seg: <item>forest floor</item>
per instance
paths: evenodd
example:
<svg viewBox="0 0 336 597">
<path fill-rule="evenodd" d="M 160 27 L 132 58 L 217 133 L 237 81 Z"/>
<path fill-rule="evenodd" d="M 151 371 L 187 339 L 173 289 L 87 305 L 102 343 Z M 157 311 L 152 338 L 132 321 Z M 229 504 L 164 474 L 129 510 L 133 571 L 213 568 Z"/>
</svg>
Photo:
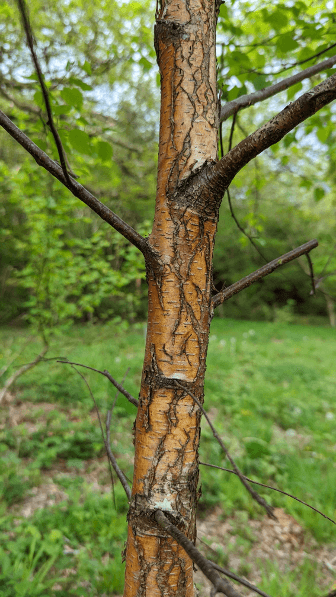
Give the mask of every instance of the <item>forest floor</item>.
<svg viewBox="0 0 336 597">
<path fill-rule="evenodd" d="M 3 597 L 83 596 L 102 597 L 121 593 L 123 581 L 123 567 L 120 554 L 125 537 L 127 503 L 119 485 L 115 485 L 113 498 L 106 458 L 103 453 L 101 435 L 90 394 L 84 382 L 72 368 L 52 360 L 41 364 L 20 379 L 0 409 L 0 562 L 0 584 Z M 321 327 L 214 319 L 209 350 L 206 391 L 206 404 L 212 420 L 245 474 L 260 482 L 280 488 L 308 502 L 331 518 L 336 518 L 336 447 L 334 430 L 336 417 L 335 383 L 336 331 Z M 273 597 L 322 597 L 336 586 L 336 534 L 334 525 L 298 502 L 267 489 L 261 493 L 275 507 L 279 522 L 270 521 L 251 499 L 232 474 L 201 466 L 202 495 L 199 506 L 198 546 L 208 558 L 246 578 Z M 61 356 L 101 369 L 107 368 L 120 381 L 129 368 L 124 387 L 137 396 L 144 342 L 143 327 L 113 331 L 110 326 L 76 327 L 55 343 L 50 356 Z M 132 475 L 132 443 L 130 437 L 135 408 L 118 397 L 112 428 L 112 447 L 128 477 Z M 20 355 L 25 339 L 25 333 L 2 330 L 3 363 L 18 354 L 17 365 L 27 362 L 39 349 L 33 340 Z M 103 418 L 115 395 L 114 387 L 102 376 L 83 370 Z M 209 430 L 202 424 L 200 461 L 228 466 Z M 195 581 L 201 597 L 209 594 L 208 584 L 200 572 L 196 572 Z M 242 595 L 253 595 L 249 589 L 240 589 Z"/>
</svg>

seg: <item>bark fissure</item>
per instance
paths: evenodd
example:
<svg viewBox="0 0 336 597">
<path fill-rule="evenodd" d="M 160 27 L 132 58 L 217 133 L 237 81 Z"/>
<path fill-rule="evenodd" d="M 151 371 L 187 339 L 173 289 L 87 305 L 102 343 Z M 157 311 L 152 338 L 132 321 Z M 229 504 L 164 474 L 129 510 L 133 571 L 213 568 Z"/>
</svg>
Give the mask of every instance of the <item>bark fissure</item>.
<svg viewBox="0 0 336 597">
<path fill-rule="evenodd" d="M 159 509 L 172 515 L 178 526 L 191 541 L 195 540 L 196 505 L 200 494 L 198 490 L 198 449 L 200 434 L 200 413 L 192 397 L 176 385 L 177 380 L 203 403 L 203 389 L 210 320 L 212 277 L 211 267 L 214 241 L 221 198 L 215 188 L 208 191 L 209 170 L 217 161 L 217 134 L 219 118 L 216 84 L 215 37 L 215 6 L 213 0 L 163 0 L 157 12 L 155 43 L 161 78 L 161 101 L 159 156 L 156 206 L 153 229 L 147 240 L 159 258 L 147 260 L 148 302 L 148 322 L 145 357 L 136 427 L 136 450 L 128 535 L 125 597 L 134 597 L 141 594 L 140 584 L 146 585 L 146 593 L 152 597 L 167 595 L 189 597 L 193 596 L 192 565 L 190 558 L 172 537 L 163 536 L 152 514 Z M 141 564 L 138 542 L 146 552 L 151 568 L 146 578 L 139 581 L 135 574 Z"/>
</svg>

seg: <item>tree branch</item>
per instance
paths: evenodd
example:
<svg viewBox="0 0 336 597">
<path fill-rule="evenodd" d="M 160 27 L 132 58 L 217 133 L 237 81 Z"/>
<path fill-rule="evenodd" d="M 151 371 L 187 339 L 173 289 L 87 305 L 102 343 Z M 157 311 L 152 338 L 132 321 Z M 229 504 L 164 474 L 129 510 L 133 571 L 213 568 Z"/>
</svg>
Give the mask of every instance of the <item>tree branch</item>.
<svg viewBox="0 0 336 597">
<path fill-rule="evenodd" d="M 265 509 L 269 517 L 276 521 L 277 519 L 273 512 L 273 508 L 267 503 L 265 499 L 260 496 L 249 484 L 246 480 L 245 476 L 241 472 L 213 425 L 207 413 L 198 399 L 189 389 L 185 387 L 175 379 L 175 385 L 183 390 L 187 394 L 191 396 L 203 414 L 212 431 L 213 435 L 218 442 L 223 451 L 230 462 L 237 475 L 244 486 L 256 502 Z"/>
<path fill-rule="evenodd" d="M 105 205 L 101 202 L 83 186 L 70 176 L 71 182 L 71 188 L 67 183 L 64 173 L 60 165 L 52 159 L 44 152 L 27 136 L 0 110 L 0 125 L 8 132 L 10 136 L 22 146 L 26 151 L 30 153 L 35 160 L 37 164 L 41 166 L 57 179 L 72 192 L 72 194 L 78 198 L 89 207 L 143 253 L 144 257 L 153 251 L 148 242 L 128 224 L 124 221 Z"/>
<path fill-rule="evenodd" d="M 86 379 L 84 375 L 72 364 L 72 368 L 78 373 L 85 383 L 88 389 L 96 410 L 97 415 L 101 431 L 103 441 L 107 453 L 110 470 L 111 480 L 113 492 L 113 496 L 115 500 L 114 491 L 114 482 L 111 468 L 111 464 L 122 485 L 129 501 L 130 501 L 131 497 L 131 490 L 128 484 L 126 477 L 123 472 L 120 468 L 114 455 L 111 450 L 110 443 L 110 433 L 111 411 L 108 411 L 107 415 L 106 424 L 106 437 L 105 437 L 101 419 L 98 406 L 91 389 L 89 384 Z"/>
<path fill-rule="evenodd" d="M 273 260 L 247 276 L 243 278 L 239 281 L 231 285 L 217 294 L 212 299 L 212 310 L 213 310 L 225 301 L 262 278 L 268 275 L 281 266 L 297 258 L 302 255 L 307 253 L 318 246 L 318 242 L 314 239 L 287 253 Z"/>
<path fill-rule="evenodd" d="M 247 481 L 262 487 L 275 491 L 291 498 L 306 506 L 322 516 L 331 522 L 336 525 L 335 521 L 314 507 L 293 495 L 283 491 L 279 489 L 253 480 L 245 476 L 244 476 Z M 233 470 L 222 467 L 208 463 L 200 462 L 198 464 L 202 465 L 221 470 L 237 475 L 237 473 Z"/>
<path fill-rule="evenodd" d="M 210 169 L 207 174 L 208 182 L 208 188 L 215 193 L 223 195 L 225 191 L 239 171 L 254 158 L 272 145 L 277 143 L 288 133 L 299 124 L 314 114 L 336 98 L 336 75 L 333 75 L 309 91 L 301 96 L 295 101 L 287 106 L 270 120 L 238 144 Z"/>
<path fill-rule="evenodd" d="M 45 83 L 43 73 L 36 54 L 34 46 L 34 39 L 25 0 L 17 0 L 17 2 L 21 16 L 23 26 L 26 36 L 27 42 L 32 58 L 42 93 L 48 118 L 48 124 L 52 133 L 57 149 L 62 170 L 68 186 L 71 189 L 72 184 L 69 173 L 67 169 L 67 158 L 57 129 L 54 123 L 52 111 L 47 87 Z"/>
<path fill-rule="evenodd" d="M 0 404 L 6 395 L 9 389 L 22 374 L 36 366 L 40 361 L 42 361 L 44 356 L 47 352 L 49 348 L 48 344 L 45 341 L 44 347 L 40 354 L 31 362 L 23 365 L 12 374 L 7 380 L 3 387 L 0 391 Z"/>
<path fill-rule="evenodd" d="M 110 433 L 111 413 L 110 409 L 107 414 L 106 423 L 106 441 L 104 440 L 106 451 L 113 468 L 119 479 L 123 487 L 129 501 L 131 500 L 131 490 L 124 473 L 120 468 L 114 455 L 112 452 L 110 445 Z"/>
<path fill-rule="evenodd" d="M 335 55 L 317 64 L 307 68 L 300 72 L 295 74 L 259 91 L 249 94 L 242 95 L 236 99 L 229 102 L 222 107 L 220 117 L 221 122 L 225 121 L 232 115 L 245 108 L 265 100 L 289 88 L 297 83 L 314 75 L 324 70 L 331 68 L 336 62 L 336 55 Z"/>
<path fill-rule="evenodd" d="M 234 580 L 235 580 L 244 586 L 263 597 L 270 597 L 269 595 L 248 581 L 242 578 L 228 570 L 227 569 L 220 566 L 210 560 L 207 561 L 212 565 L 214 569 L 223 574 Z"/>
<path fill-rule="evenodd" d="M 69 360 L 58 360 L 57 362 L 64 364 L 79 366 L 99 373 L 108 378 L 111 382 L 117 389 L 121 393 L 135 406 L 138 407 L 140 402 L 135 398 L 124 389 L 123 386 L 116 381 L 107 370 L 102 371 L 83 364 L 67 361 Z"/>
<path fill-rule="evenodd" d="M 220 592 L 229 597 L 242 597 L 229 582 L 219 576 L 219 575 L 210 561 L 205 558 L 194 545 L 175 525 L 171 523 L 162 511 L 158 510 L 155 513 L 155 518 L 158 524 L 181 545 L 186 552 L 212 584 L 213 588 L 211 592 L 212 597 L 217 593 Z"/>
</svg>

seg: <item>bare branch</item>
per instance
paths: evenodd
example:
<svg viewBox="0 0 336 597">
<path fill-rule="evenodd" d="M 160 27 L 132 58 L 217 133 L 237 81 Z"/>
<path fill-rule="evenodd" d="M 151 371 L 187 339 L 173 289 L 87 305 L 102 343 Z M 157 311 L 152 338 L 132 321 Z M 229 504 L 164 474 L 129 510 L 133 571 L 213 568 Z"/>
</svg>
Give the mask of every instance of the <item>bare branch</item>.
<svg viewBox="0 0 336 597">
<path fill-rule="evenodd" d="M 310 279 L 311 279 L 312 289 L 310 293 L 312 295 L 316 294 L 315 281 L 314 277 L 314 273 L 313 264 L 309 254 L 308 253 L 305 255 L 308 262 Z"/>
<path fill-rule="evenodd" d="M 230 462 L 237 475 L 244 486 L 256 502 L 265 509 L 269 517 L 277 521 L 277 519 L 273 512 L 273 508 L 267 503 L 265 499 L 260 496 L 248 483 L 245 477 L 237 466 L 234 460 L 213 425 L 208 415 L 198 399 L 190 390 L 182 385 L 182 384 L 175 380 L 175 385 L 183 389 L 185 393 L 191 396 L 200 409 L 207 421 L 215 438 L 218 442 L 226 456 Z"/>
<path fill-rule="evenodd" d="M 49 126 L 55 141 L 59 157 L 60 162 L 67 185 L 71 190 L 72 183 L 66 165 L 67 160 L 63 146 L 57 129 L 54 123 L 48 90 L 45 83 L 41 67 L 40 66 L 34 46 L 34 39 L 31 27 L 27 8 L 25 0 L 17 0 L 17 2 L 21 16 L 23 27 L 26 35 L 27 43 L 31 53 L 32 59 L 40 85 L 48 117 L 48 121 L 47 123 Z"/>
<path fill-rule="evenodd" d="M 97 403 L 95 399 L 92 391 L 89 384 L 86 379 L 84 375 L 71 363 L 72 368 L 78 373 L 85 383 L 88 389 L 96 410 L 97 415 L 101 431 L 102 437 L 110 463 L 113 467 L 124 489 L 128 499 L 130 500 L 131 496 L 131 491 L 124 474 L 119 467 L 110 447 L 110 423 L 111 415 L 110 411 L 108 411 L 109 417 L 107 417 L 106 426 L 106 439 L 105 437 L 101 419 Z M 111 480 L 114 494 L 114 486 L 112 472 L 111 473 Z"/>
<path fill-rule="evenodd" d="M 214 569 L 223 574 L 245 586 L 254 592 L 262 596 L 263 597 L 270 597 L 269 595 L 248 581 L 242 578 L 228 570 L 227 569 L 220 566 L 210 560 L 207 561 L 212 565 Z"/>
<path fill-rule="evenodd" d="M 118 391 L 124 395 L 134 406 L 138 407 L 140 402 L 135 398 L 124 389 L 123 386 L 116 381 L 107 370 L 102 371 L 79 363 L 71 362 L 67 360 L 58 360 L 59 363 L 73 365 L 82 367 L 99 373 L 104 376 L 108 378 L 111 383 L 116 387 Z"/>
<path fill-rule="evenodd" d="M 212 299 L 212 308 L 213 310 L 225 301 L 262 278 L 276 270 L 279 267 L 297 258 L 302 255 L 307 253 L 318 246 L 318 242 L 314 239 L 287 253 L 277 258 L 235 283 L 231 285 L 217 294 Z"/>
<path fill-rule="evenodd" d="M 219 576 L 219 575 L 210 561 L 205 558 L 188 538 L 173 524 L 172 524 L 161 510 L 157 510 L 155 513 L 155 518 L 158 524 L 181 545 L 186 552 L 212 584 L 213 588 L 211 592 L 212 597 L 217 593 L 220 592 L 229 597 L 242 597 L 229 582 Z"/>
<path fill-rule="evenodd" d="M 44 152 L 28 137 L 0 110 L 0 125 L 27 151 L 32 155 L 36 162 L 61 182 L 65 186 L 78 198 L 127 239 L 145 255 L 153 251 L 147 241 L 128 224 L 124 221 L 93 195 L 83 186 L 71 177 L 71 188 L 69 187 L 61 167 L 58 163 L 53 160 Z"/>
<path fill-rule="evenodd" d="M 18 369 L 8 378 L 3 387 L 0 391 L 0 405 L 4 398 L 10 388 L 20 376 L 37 365 L 41 361 L 42 361 L 44 356 L 47 352 L 49 348 L 48 344 L 45 341 L 44 347 L 40 354 L 31 362 L 23 365 Z"/>
<path fill-rule="evenodd" d="M 235 222 L 239 230 L 245 235 L 261 257 L 266 261 L 267 261 L 263 254 L 253 239 L 240 224 L 234 212 L 231 199 L 229 188 L 227 188 L 226 191 L 227 194 L 229 207 L 231 215 Z"/>
<path fill-rule="evenodd" d="M 331 522 L 336 525 L 335 521 L 314 507 L 293 495 L 283 491 L 279 489 L 253 480 L 245 476 L 245 479 L 249 482 L 271 490 L 275 491 L 291 498 L 306 506 L 322 516 Z M 233 470 L 222 467 L 208 463 L 200 462 L 198 464 L 225 471 L 236 475 L 237 473 Z"/>
<path fill-rule="evenodd" d="M 336 75 L 333 75 L 291 103 L 261 127 L 238 144 L 213 166 L 207 175 L 208 179 L 208 188 L 215 192 L 223 194 L 236 175 L 244 166 L 270 146 L 279 142 L 282 138 L 299 124 L 317 112 L 336 98 Z"/>
<path fill-rule="evenodd" d="M 111 411 L 108 411 L 106 421 L 106 438 L 105 445 L 108 456 L 113 467 L 124 489 L 126 494 L 129 501 L 131 500 L 131 490 L 126 478 L 123 472 L 120 468 L 114 455 L 112 452 L 110 445 L 110 431 L 111 415 Z"/>
<path fill-rule="evenodd" d="M 327 69 L 331 68 L 336 62 L 336 55 L 335 55 L 296 74 L 286 78 L 272 85 L 254 93 L 242 95 L 236 99 L 229 102 L 221 109 L 220 119 L 222 122 L 228 119 L 232 115 L 245 108 L 265 100 L 289 88 L 299 82 Z"/>
</svg>

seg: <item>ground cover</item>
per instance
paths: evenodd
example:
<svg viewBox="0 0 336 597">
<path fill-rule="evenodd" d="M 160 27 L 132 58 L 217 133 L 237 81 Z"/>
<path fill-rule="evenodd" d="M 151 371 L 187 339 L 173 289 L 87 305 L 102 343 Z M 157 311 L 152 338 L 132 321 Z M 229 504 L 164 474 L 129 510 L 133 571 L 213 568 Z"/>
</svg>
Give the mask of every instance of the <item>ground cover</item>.
<svg viewBox="0 0 336 597">
<path fill-rule="evenodd" d="M 115 485 L 113 496 L 96 413 L 86 384 L 73 368 L 50 359 L 20 378 L 0 410 L 0 592 L 4 597 L 83 596 L 101 597 L 121 593 L 123 581 L 122 549 L 125 536 L 127 503 L 119 486 Z M 206 408 L 244 474 L 258 481 L 278 487 L 310 503 L 330 517 L 336 519 L 336 452 L 335 425 L 336 333 L 328 327 L 214 319 L 212 326 L 206 381 Z M 279 510 L 279 525 L 272 525 L 246 493 L 236 478 L 228 473 L 201 466 L 202 493 L 199 510 L 199 545 L 208 556 L 246 576 L 273 596 L 300 597 L 308 593 L 313 597 L 330 590 L 336 580 L 336 541 L 335 526 L 294 500 L 266 489 L 260 492 Z M 129 328 L 119 325 L 77 326 L 58 338 L 47 357 L 63 357 L 100 369 L 107 369 L 120 382 L 128 369 L 124 386 L 136 397 L 140 381 L 144 343 L 144 324 Z M 133 446 L 131 436 L 135 408 L 119 395 L 111 427 L 112 447 L 126 475 L 131 479 Z M 1 330 L 1 369 L 15 354 L 19 356 L 13 366 L 32 360 L 39 349 L 38 341 L 31 341 L 20 354 L 29 333 L 7 328 Z M 82 368 L 103 417 L 115 398 L 115 389 L 105 377 Z M 200 461 L 227 467 L 227 463 L 207 426 L 203 422 Z M 197 576 L 201 595 L 207 584 Z"/>
</svg>

